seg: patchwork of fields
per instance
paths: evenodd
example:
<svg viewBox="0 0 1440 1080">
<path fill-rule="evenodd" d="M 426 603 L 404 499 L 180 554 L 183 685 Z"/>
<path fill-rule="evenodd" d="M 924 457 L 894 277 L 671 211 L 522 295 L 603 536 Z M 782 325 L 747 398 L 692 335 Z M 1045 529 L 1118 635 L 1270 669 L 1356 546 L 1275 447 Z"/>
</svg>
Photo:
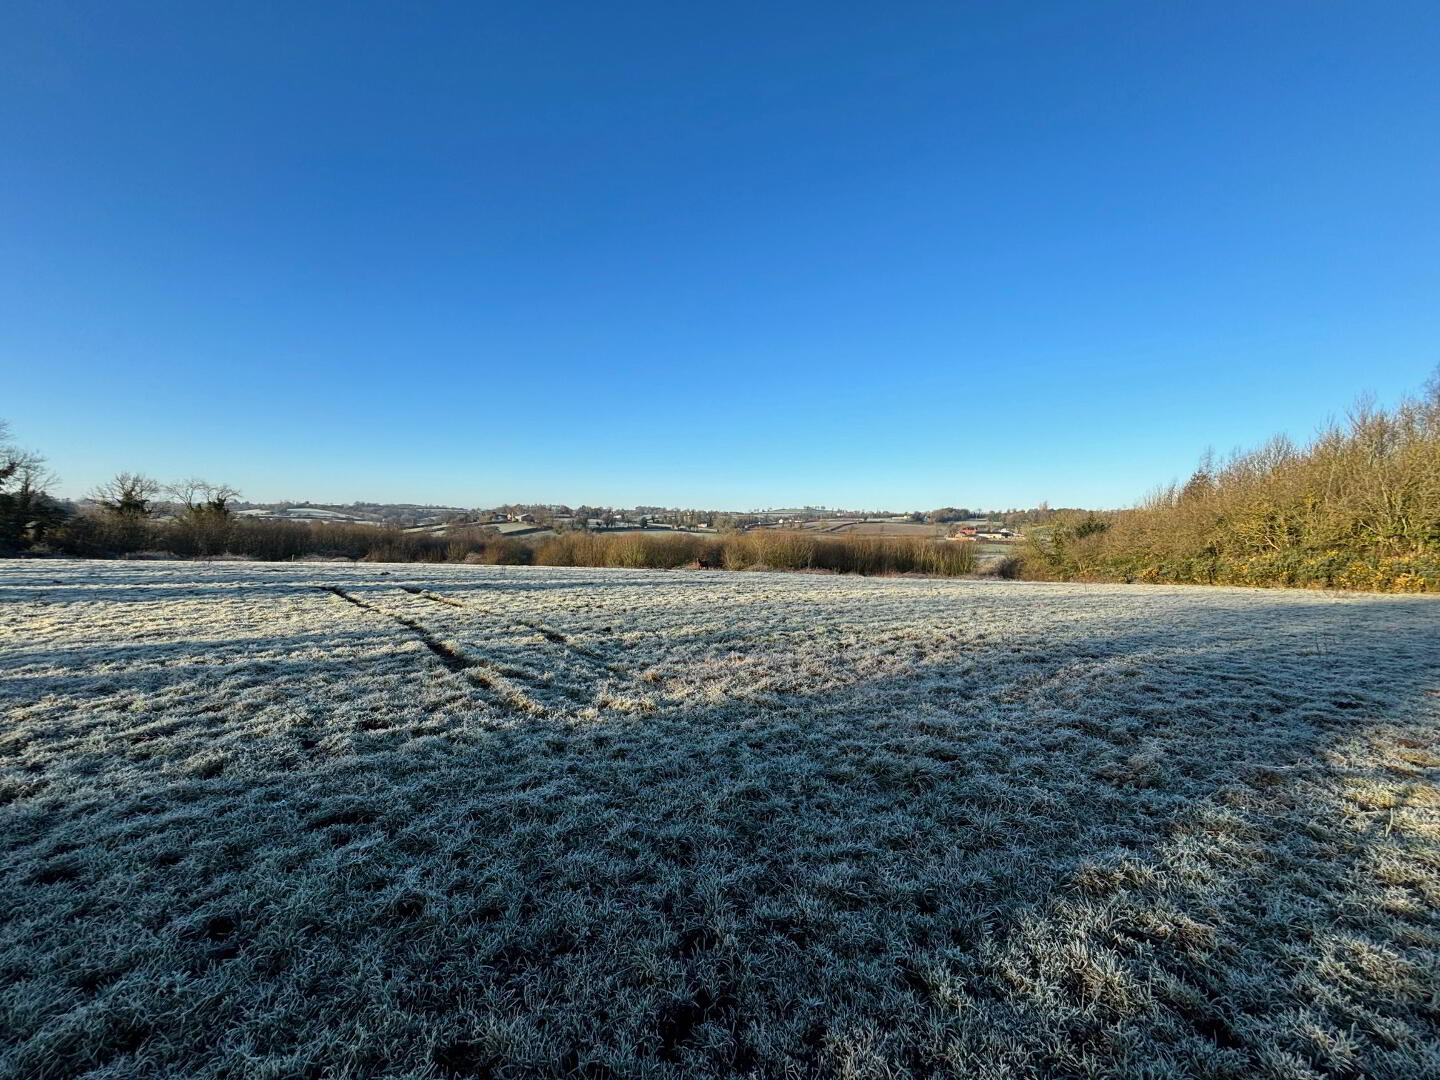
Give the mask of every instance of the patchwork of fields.
<svg viewBox="0 0 1440 1080">
<path fill-rule="evenodd" d="M 296 565 L 10 561 L 0 571 L 0 1073 L 26 1078 L 695 1077 L 1426 1077 L 1440 1074 L 1440 605 L 1428 597 L 764 574 L 404 565 Z"/>
</svg>

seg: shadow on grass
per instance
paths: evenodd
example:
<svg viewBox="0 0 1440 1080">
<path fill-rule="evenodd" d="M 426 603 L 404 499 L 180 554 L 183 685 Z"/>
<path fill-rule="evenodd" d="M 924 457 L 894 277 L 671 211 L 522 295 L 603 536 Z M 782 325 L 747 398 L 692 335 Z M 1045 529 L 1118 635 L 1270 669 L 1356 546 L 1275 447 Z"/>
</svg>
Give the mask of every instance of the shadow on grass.
<svg viewBox="0 0 1440 1080">
<path fill-rule="evenodd" d="M 1436 769 L 1437 644 L 1412 628 L 1436 609 L 1392 600 L 1334 610 L 1283 603 L 1245 609 L 1243 626 L 1204 615 L 1016 634 L 945 657 L 895 658 L 856 677 L 839 651 L 824 686 L 729 684 L 725 700 L 678 699 L 660 686 L 640 713 L 515 719 L 475 699 L 460 676 L 416 653 L 368 692 L 346 665 L 281 664 L 267 678 L 298 680 L 306 701 L 244 702 L 212 690 L 203 724 L 161 713 L 140 762 L 122 716 L 88 726 L 82 706 L 107 707 L 84 675 L 44 691 L 67 703 L 6 762 L 19 795 L 5 808 L 0 956 L 8 1069 L 30 1077 L 95 1076 L 1140 1076 L 1415 1077 L 1437 1072 L 1434 982 L 1440 894 Z M 325 644 L 335 634 L 265 639 L 277 654 Z"/>
</svg>

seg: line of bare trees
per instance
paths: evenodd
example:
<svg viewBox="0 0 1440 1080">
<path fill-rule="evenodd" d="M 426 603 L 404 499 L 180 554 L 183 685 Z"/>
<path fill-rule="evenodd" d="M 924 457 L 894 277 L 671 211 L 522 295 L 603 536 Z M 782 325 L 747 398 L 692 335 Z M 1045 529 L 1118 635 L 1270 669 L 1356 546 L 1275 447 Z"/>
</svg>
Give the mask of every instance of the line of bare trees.
<svg viewBox="0 0 1440 1080">
<path fill-rule="evenodd" d="M 29 551 L 86 554 L 124 554 L 145 549 L 162 534 L 168 545 L 181 547 L 188 554 L 219 554 L 225 552 L 235 523 L 230 505 L 240 496 L 233 486 L 189 478 L 166 484 L 140 473 L 123 472 L 91 489 L 82 505 L 69 504 L 50 494 L 58 479 L 38 452 L 24 449 L 11 442 L 9 425 L 0 420 L 0 554 Z"/>
<path fill-rule="evenodd" d="M 65 555 L 108 558 L 147 554 L 186 557 L 240 556 L 273 561 L 309 557 L 386 561 L 462 561 L 521 563 L 533 561 L 532 550 L 519 542 L 479 529 L 457 529 L 441 535 L 411 532 L 397 526 L 257 520 L 235 514 L 239 491 L 230 485 L 192 477 L 166 484 L 138 472 L 123 472 L 92 488 L 79 503 L 68 503 L 49 494 L 58 481 L 40 454 L 20 449 L 10 441 L 8 426 L 0 421 L 0 554 Z"/>
<path fill-rule="evenodd" d="M 76 541 L 92 551 L 126 553 L 158 546 L 174 553 L 188 555 L 219 555 L 228 552 L 236 522 L 230 505 L 240 496 L 236 488 L 191 477 L 165 484 L 141 473 L 123 472 L 93 488 L 86 498 L 94 513 L 83 514 L 69 524 L 67 531 L 74 547 Z"/>
<path fill-rule="evenodd" d="M 9 425 L 0 419 L 0 553 L 21 549 L 43 539 L 47 533 L 62 524 L 69 515 L 67 508 L 48 492 L 58 479 L 46 466 L 44 457 L 33 451 L 25 450 L 11 443 Z"/>
</svg>

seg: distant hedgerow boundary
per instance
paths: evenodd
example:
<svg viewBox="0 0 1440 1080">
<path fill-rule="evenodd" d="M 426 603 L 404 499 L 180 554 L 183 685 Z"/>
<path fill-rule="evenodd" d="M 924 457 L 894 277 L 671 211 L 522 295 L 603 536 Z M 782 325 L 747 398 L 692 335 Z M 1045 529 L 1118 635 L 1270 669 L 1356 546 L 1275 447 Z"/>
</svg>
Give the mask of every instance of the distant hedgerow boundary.
<svg viewBox="0 0 1440 1080">
<path fill-rule="evenodd" d="M 1282 437 L 1219 464 L 1207 457 L 1184 485 L 1161 489 L 1134 510 L 1077 516 L 1032 536 L 1024 551 L 1000 566 L 1006 576 L 1043 580 L 1286 586 L 1401 592 L 1440 592 L 1440 380 L 1437 376 L 1422 397 L 1408 399 L 1388 412 L 1363 403 L 1301 448 Z"/>
<path fill-rule="evenodd" d="M 1219 463 L 1207 456 L 1186 483 L 1162 488 L 1133 509 L 1108 512 L 1038 512 L 1025 545 L 987 569 L 1005 577 L 1034 580 L 1280 586 L 1396 592 L 1440 592 L 1440 379 L 1438 374 L 1423 394 L 1386 411 L 1364 403 L 1301 447 L 1282 437 Z M 818 570 L 860 574 L 964 575 L 978 568 L 974 545 L 921 538 L 823 534 L 769 530 L 711 535 L 568 532 L 543 540 L 507 537 L 477 526 L 432 533 L 377 526 L 250 520 L 232 512 L 236 489 L 192 479 L 164 486 L 139 473 L 121 473 L 96 489 L 83 509 L 67 507 L 46 492 L 53 480 L 39 456 L 8 445 L 0 422 L 0 553 L 58 554 L 106 558 L 153 553 L 183 558 L 231 556 L 273 561 L 328 557 L 364 561 L 657 568 L 697 565 L 728 569 Z"/>
<path fill-rule="evenodd" d="M 905 573 L 951 576 L 973 573 L 977 565 L 974 545 L 921 538 L 870 536 L 816 536 L 805 533 L 767 530 L 710 537 L 687 535 L 650 536 L 631 534 L 612 536 L 581 533 L 564 534 L 536 546 L 536 565 L 673 568 L 699 562 L 727 569 L 821 570 L 870 575 Z"/>
<path fill-rule="evenodd" d="M 369 562 L 472 563 L 498 565 L 576 566 L 668 569 L 696 565 L 728 569 L 816 570 L 872 575 L 910 573 L 952 577 L 973 572 L 977 563 L 973 545 L 920 538 L 868 536 L 823 536 L 771 530 L 709 537 L 683 533 L 611 535 L 577 532 L 535 541 L 505 537 L 480 528 L 450 530 L 443 534 L 415 533 L 389 527 L 235 519 L 126 520 L 96 516 L 77 516 L 51 534 L 49 548 L 58 554 L 108 558 L 150 553 L 182 558 L 237 557 L 279 562 L 307 558 L 339 558 Z"/>
</svg>

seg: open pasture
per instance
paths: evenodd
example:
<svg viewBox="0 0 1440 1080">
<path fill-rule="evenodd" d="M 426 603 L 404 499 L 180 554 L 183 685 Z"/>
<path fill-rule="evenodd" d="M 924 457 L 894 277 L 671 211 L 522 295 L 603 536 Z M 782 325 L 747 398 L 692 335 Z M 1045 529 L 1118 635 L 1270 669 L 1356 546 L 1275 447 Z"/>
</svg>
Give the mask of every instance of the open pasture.
<svg viewBox="0 0 1440 1080">
<path fill-rule="evenodd" d="M 806 531 L 816 531 L 839 536 L 875 536 L 929 538 L 943 537 L 947 531 L 948 526 L 919 522 L 865 519 L 849 521 L 836 521 L 828 519 L 817 519 L 800 523 L 794 527 Z"/>
<path fill-rule="evenodd" d="M 1440 603 L 1427 597 L 796 575 L 506 567 L 17 561 L 0 564 L 0 1077 L 109 1078 L 818 1077 L 1414 1078 L 1440 1075 Z"/>
</svg>

